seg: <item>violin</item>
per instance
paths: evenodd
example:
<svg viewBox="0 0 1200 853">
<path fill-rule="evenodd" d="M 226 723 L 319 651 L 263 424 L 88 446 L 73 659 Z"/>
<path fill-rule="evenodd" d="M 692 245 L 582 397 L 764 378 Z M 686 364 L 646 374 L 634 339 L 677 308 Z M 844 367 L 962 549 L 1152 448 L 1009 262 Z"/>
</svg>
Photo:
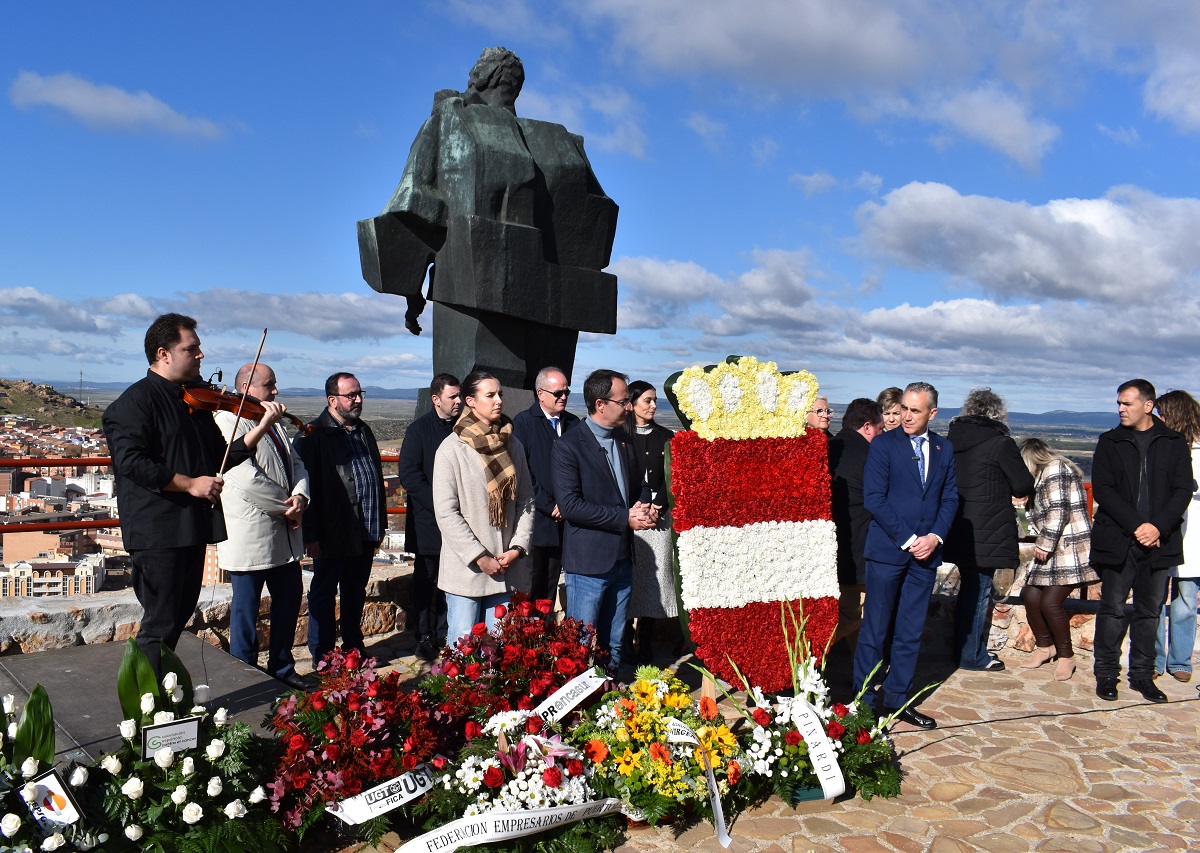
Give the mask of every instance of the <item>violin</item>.
<svg viewBox="0 0 1200 853">
<path fill-rule="evenodd" d="M 244 398 L 240 395 L 219 389 L 209 384 L 183 385 L 183 397 L 186 404 L 193 410 L 238 412 L 240 408 L 242 418 L 258 421 L 265 416 L 266 412 L 260 401 L 248 395 Z M 283 416 L 299 429 L 302 434 L 309 435 L 313 432 L 314 427 L 294 415 L 285 412 Z"/>
</svg>

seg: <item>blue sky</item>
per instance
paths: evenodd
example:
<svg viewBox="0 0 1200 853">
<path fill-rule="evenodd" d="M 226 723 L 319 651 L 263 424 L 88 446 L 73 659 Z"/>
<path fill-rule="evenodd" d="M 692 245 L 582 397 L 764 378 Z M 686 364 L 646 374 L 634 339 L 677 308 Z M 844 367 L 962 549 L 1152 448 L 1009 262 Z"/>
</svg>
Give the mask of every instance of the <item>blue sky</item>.
<svg viewBox="0 0 1200 853">
<path fill-rule="evenodd" d="M 132 381 L 144 372 L 141 334 L 158 312 L 180 309 L 199 318 L 207 369 L 231 371 L 252 357 L 263 327 L 271 328 L 264 354 L 284 386 L 319 385 L 332 370 L 351 369 L 368 385 L 413 388 L 431 376 L 431 339 L 402 330 L 403 300 L 375 293 L 361 280 L 354 227 L 386 204 L 436 89 L 462 87 L 482 48 L 502 44 L 522 57 L 527 75 L 517 114 L 561 123 L 583 136 L 596 175 L 621 210 L 610 270 L 619 276 L 619 333 L 582 339 L 573 382 L 595 367 L 615 367 L 658 384 L 676 369 L 741 352 L 811 370 L 836 402 L 921 378 L 933 382 L 951 407 L 974 385 L 990 384 L 1017 410 L 1113 409 L 1117 382 L 1141 374 L 1160 387 L 1197 389 L 1200 241 L 1200 5 L 1189 2 L 1039 1 L 983 4 L 912 0 L 759 0 L 743 4 L 705 0 L 449 0 L 363 3 L 3 4 L 0 14 L 0 377 Z"/>
</svg>

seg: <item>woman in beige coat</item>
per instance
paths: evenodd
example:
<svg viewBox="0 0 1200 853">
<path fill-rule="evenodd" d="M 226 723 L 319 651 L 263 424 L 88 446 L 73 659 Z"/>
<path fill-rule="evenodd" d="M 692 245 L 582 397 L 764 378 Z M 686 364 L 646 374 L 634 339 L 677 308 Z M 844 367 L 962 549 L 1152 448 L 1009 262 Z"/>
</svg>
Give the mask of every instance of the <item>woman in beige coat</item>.
<svg viewBox="0 0 1200 853">
<path fill-rule="evenodd" d="M 481 621 L 490 629 L 495 625 L 495 606 L 507 603 L 512 590 L 505 572 L 526 555 L 532 535 L 534 520 L 534 495 L 524 450 L 512 434 L 512 421 L 502 414 L 502 394 L 498 380 L 484 371 L 472 371 L 461 384 L 464 411 L 451 435 L 440 444 L 435 455 L 432 486 L 435 517 L 443 539 L 437 586 L 447 595 L 447 642 L 452 644 L 470 632 Z"/>
</svg>

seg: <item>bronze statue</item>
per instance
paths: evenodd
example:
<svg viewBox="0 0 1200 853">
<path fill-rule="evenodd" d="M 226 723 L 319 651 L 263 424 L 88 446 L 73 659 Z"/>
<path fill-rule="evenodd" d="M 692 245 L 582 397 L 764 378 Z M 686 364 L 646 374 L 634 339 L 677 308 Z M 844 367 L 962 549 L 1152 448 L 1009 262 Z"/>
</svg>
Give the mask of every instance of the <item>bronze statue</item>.
<svg viewBox="0 0 1200 853">
<path fill-rule="evenodd" d="M 467 91 L 441 90 L 435 95 L 433 109 L 414 141 L 399 185 L 381 215 L 357 223 L 363 277 L 377 291 L 405 296 L 410 302 L 405 324 L 415 335 L 421 332 L 417 319 L 425 306 L 423 286 L 428 271 L 429 297 L 434 303 L 433 371 L 463 376 L 476 367 L 491 371 L 506 387 L 532 389 L 535 375 L 543 366 L 556 365 L 570 375 L 579 331 L 616 332 L 616 277 L 602 271 L 610 261 L 618 208 L 600 187 L 584 151 L 582 138 L 558 124 L 517 117 L 514 106 L 524 81 L 522 61 L 506 48 L 487 48 L 471 71 Z"/>
</svg>

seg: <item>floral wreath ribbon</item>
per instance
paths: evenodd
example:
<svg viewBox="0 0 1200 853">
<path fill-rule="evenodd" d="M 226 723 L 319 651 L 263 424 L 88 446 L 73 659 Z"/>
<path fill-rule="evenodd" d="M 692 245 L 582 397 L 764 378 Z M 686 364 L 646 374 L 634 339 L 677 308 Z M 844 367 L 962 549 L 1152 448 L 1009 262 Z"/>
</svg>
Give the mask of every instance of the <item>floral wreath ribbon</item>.
<svg viewBox="0 0 1200 853">
<path fill-rule="evenodd" d="M 707 781 L 710 803 L 712 808 L 717 838 L 723 848 L 728 848 L 732 842 L 724 817 L 717 784 L 708 755 L 708 751 L 704 749 L 698 736 L 685 722 L 672 717 L 665 717 L 666 738 L 669 743 L 686 743 L 696 746 L 703 760 Z"/>
<path fill-rule="evenodd" d="M 791 709 L 793 720 L 808 746 L 810 760 L 822 788 L 824 799 L 831 800 L 845 793 L 846 786 L 833 745 L 815 709 L 808 701 L 798 697 L 793 701 Z M 800 722 L 795 719 L 797 715 L 801 717 Z"/>
</svg>

